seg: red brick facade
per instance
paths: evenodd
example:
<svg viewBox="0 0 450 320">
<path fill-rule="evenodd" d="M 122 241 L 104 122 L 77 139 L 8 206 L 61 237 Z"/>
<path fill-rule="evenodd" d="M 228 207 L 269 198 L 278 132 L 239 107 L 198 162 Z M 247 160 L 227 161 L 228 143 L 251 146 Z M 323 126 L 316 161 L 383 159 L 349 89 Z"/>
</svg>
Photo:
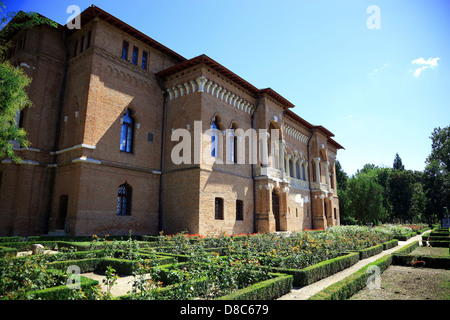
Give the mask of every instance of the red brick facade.
<svg viewBox="0 0 450 320">
<path fill-rule="evenodd" d="M 312 125 L 291 111 L 292 104 L 271 89 L 258 89 L 205 55 L 188 60 L 93 5 L 81 13 L 82 29 L 70 30 L 62 26 L 56 29 L 41 27 L 15 34 L 15 39 L 20 45 L 10 57 L 12 63 L 21 67 L 33 78 L 28 94 L 35 105 L 23 111 L 23 126 L 28 133 L 31 146 L 28 150 L 17 147 L 17 153 L 25 160 L 19 165 L 5 158 L 0 165 L 0 235 L 35 235 L 63 229 L 69 235 L 116 234 L 156 234 L 161 230 L 168 234 L 183 231 L 200 234 L 269 232 L 324 228 L 329 225 L 339 224 L 339 204 L 337 195 L 334 163 L 337 150 L 342 148 L 326 128 Z M 215 119 L 221 133 L 229 129 L 278 130 L 280 140 L 278 154 L 283 161 L 277 161 L 271 152 L 269 163 L 221 164 L 211 162 L 211 137 L 205 133 Z M 172 141 L 172 132 L 177 129 L 187 129 L 192 137 L 191 163 L 174 164 L 172 155 L 179 140 Z M 203 147 L 202 162 L 194 162 L 199 138 Z M 263 154 L 266 150 L 259 142 L 262 136 L 258 134 L 258 153 Z M 225 159 L 231 155 L 225 145 L 221 151 Z M 195 141 L 194 129 L 200 125 L 202 130 Z M 123 56 L 124 42 L 128 49 L 125 60 Z M 131 115 L 130 126 L 124 115 Z M 251 151 L 246 147 L 246 160 Z"/>
</svg>

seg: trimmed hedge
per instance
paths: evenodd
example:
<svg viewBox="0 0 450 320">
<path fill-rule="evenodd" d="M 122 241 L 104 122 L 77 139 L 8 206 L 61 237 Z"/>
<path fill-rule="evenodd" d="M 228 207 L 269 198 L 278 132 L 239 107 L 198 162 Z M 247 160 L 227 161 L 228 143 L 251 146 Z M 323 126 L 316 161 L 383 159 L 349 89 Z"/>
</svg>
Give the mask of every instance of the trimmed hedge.
<svg viewBox="0 0 450 320">
<path fill-rule="evenodd" d="M 16 236 L 12 236 L 10 237 L 0 237 L 0 243 L 11 242 L 21 242 L 25 241 L 25 239 L 24 237 Z"/>
<path fill-rule="evenodd" d="M 97 258 L 90 258 L 74 260 L 68 260 L 51 262 L 47 265 L 52 268 L 66 270 L 69 266 L 74 265 L 78 266 L 82 273 L 88 272 L 99 271 L 105 271 L 108 265 L 115 269 L 118 274 L 132 274 L 132 272 L 138 268 L 139 261 L 135 260 L 120 259 L 114 258 L 108 258 L 101 257 Z M 157 265 L 161 265 L 165 264 L 174 263 L 174 259 L 171 257 L 161 257 L 157 259 Z"/>
<path fill-rule="evenodd" d="M 367 269 L 371 268 L 373 266 L 379 267 L 381 273 L 387 269 L 392 263 L 392 255 L 388 254 L 373 262 L 367 265 L 351 275 L 340 281 L 335 283 L 321 291 L 309 298 L 309 300 L 344 300 L 349 298 L 362 289 L 367 286 L 367 282 L 370 277 L 374 274 Z"/>
<path fill-rule="evenodd" d="M 415 262 L 420 261 L 424 261 L 425 263 L 424 268 L 450 269 L 450 256 L 440 256 L 418 255 L 397 255 L 393 264 L 403 266 L 412 266 Z"/>
<path fill-rule="evenodd" d="M 416 236 L 416 232 L 413 232 L 409 233 L 405 235 L 398 235 L 393 237 L 393 238 L 398 240 L 401 241 L 406 241 L 412 237 Z"/>
<path fill-rule="evenodd" d="M 358 252 L 359 254 L 359 259 L 362 260 L 378 254 L 382 252 L 383 250 L 383 246 L 384 245 L 380 244 L 371 247 L 359 250 L 351 250 L 351 252 Z"/>
<path fill-rule="evenodd" d="M 398 240 L 396 239 L 392 239 L 394 240 L 391 240 L 382 244 L 383 246 L 383 250 L 388 250 L 397 246 L 398 246 Z"/>
<path fill-rule="evenodd" d="M 18 251 L 16 248 L 4 247 L 0 246 L 0 258 L 2 258 L 6 256 L 7 254 L 11 254 L 15 256 L 17 255 Z"/>
<path fill-rule="evenodd" d="M 54 287 L 36 291 L 29 291 L 28 296 L 34 300 L 68 300 L 71 296 L 73 289 L 68 288 L 66 284 Z M 93 287 L 99 284 L 98 281 L 81 276 L 80 277 L 80 285 L 82 289 L 85 293 L 91 291 Z"/>
<path fill-rule="evenodd" d="M 399 255 L 408 254 L 415 250 L 418 246 L 419 248 L 419 241 L 415 241 L 394 252 L 393 256 Z"/>
<path fill-rule="evenodd" d="M 274 278 L 257 283 L 245 288 L 224 296 L 218 298 L 215 300 L 272 300 L 277 298 L 285 294 L 289 293 L 292 288 L 293 284 L 293 276 L 284 274 L 270 273 Z"/>
<path fill-rule="evenodd" d="M 271 271 L 279 273 L 289 274 L 293 276 L 293 285 L 296 286 L 303 287 L 350 267 L 358 262 L 360 256 L 359 252 L 352 252 L 345 255 L 332 259 L 327 260 L 302 269 L 295 269 L 272 267 L 270 269 Z"/>
</svg>

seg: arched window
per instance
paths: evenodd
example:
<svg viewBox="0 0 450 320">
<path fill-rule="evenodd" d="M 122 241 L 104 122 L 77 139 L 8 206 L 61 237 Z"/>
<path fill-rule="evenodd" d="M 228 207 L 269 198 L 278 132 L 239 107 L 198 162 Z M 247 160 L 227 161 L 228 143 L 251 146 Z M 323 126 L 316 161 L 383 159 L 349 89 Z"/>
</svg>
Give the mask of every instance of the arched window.
<svg viewBox="0 0 450 320">
<path fill-rule="evenodd" d="M 219 146 L 220 146 L 219 139 L 222 138 L 218 136 L 220 133 L 220 129 L 219 120 L 215 116 L 214 120 L 211 125 L 211 128 L 213 131 L 211 135 L 211 156 L 214 157 L 220 157 Z"/>
<path fill-rule="evenodd" d="M 132 116 L 132 111 L 129 109 L 127 109 L 127 112 L 123 115 L 122 119 L 121 136 L 120 147 L 120 151 L 131 153 L 133 152 L 133 148 L 134 128 L 134 120 Z"/>
<path fill-rule="evenodd" d="M 120 185 L 118 189 L 117 208 L 117 215 L 131 215 L 131 211 L 132 189 L 127 183 Z"/>
<path fill-rule="evenodd" d="M 229 136 L 229 161 L 233 163 L 238 163 L 237 154 L 237 141 L 238 137 L 236 136 L 235 131 L 237 128 L 237 126 L 234 122 L 231 128 L 231 133 Z"/>
</svg>

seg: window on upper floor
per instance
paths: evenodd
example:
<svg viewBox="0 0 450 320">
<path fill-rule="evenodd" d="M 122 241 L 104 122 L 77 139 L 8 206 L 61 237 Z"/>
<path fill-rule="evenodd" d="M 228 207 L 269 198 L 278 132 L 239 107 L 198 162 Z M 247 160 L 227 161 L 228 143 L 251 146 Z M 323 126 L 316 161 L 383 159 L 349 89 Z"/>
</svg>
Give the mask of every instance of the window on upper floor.
<svg viewBox="0 0 450 320">
<path fill-rule="evenodd" d="M 148 53 L 147 51 L 143 51 L 142 60 L 141 68 L 145 70 L 147 70 L 148 66 Z"/>
<path fill-rule="evenodd" d="M 123 41 L 122 55 L 122 59 L 127 60 L 128 60 L 128 55 L 129 43 L 127 41 Z"/>
<path fill-rule="evenodd" d="M 80 45 L 80 53 L 82 53 L 84 49 L 84 44 L 85 38 L 84 34 L 81 38 Z"/>
<path fill-rule="evenodd" d="M 89 31 L 87 35 L 87 39 L 86 48 L 87 49 L 89 48 L 91 43 L 92 31 Z"/>
<path fill-rule="evenodd" d="M 222 138 L 220 130 L 220 121 L 218 117 L 216 116 L 211 124 L 210 130 L 211 129 L 212 130 L 211 137 L 211 156 L 214 157 L 221 157 L 222 155 L 220 151 L 221 143 L 221 138 Z"/>
<path fill-rule="evenodd" d="M 128 108 L 127 111 L 123 116 L 121 122 L 122 120 L 121 130 L 120 151 L 131 153 L 133 152 L 134 129 L 134 119 L 132 115 L 132 111 Z"/>
<path fill-rule="evenodd" d="M 137 65 L 138 60 L 139 48 L 134 46 L 133 48 L 132 59 L 132 64 Z"/>
<path fill-rule="evenodd" d="M 78 38 L 76 41 L 75 39 L 74 52 L 73 56 L 75 57 L 77 55 L 78 45 Z"/>
</svg>

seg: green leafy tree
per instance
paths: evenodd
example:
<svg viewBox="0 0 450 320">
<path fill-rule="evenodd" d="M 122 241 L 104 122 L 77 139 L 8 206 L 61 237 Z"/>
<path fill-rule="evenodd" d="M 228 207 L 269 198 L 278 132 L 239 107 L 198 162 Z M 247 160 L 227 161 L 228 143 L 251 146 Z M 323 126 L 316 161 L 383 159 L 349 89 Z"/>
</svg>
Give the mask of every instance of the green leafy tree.
<svg viewBox="0 0 450 320">
<path fill-rule="evenodd" d="M 336 170 L 337 193 L 339 198 L 340 220 L 341 224 L 355 224 L 355 221 L 351 215 L 349 207 L 350 205 L 350 198 L 348 195 L 347 189 L 348 175 L 343 169 L 339 161 L 337 159 L 335 164 Z"/>
<path fill-rule="evenodd" d="M 349 209 L 352 216 L 357 220 L 359 225 L 362 222 L 373 222 L 383 215 L 383 195 L 382 197 L 383 189 L 376 181 L 372 175 L 362 172 L 349 179 L 347 187 L 348 196 L 351 198 L 350 202 Z"/>
<path fill-rule="evenodd" d="M 410 211 L 412 202 L 413 192 L 413 187 L 414 181 L 412 173 L 410 171 L 402 170 L 394 170 L 390 178 L 389 183 L 389 196 L 392 207 L 394 217 L 399 219 L 402 221 L 411 220 L 411 213 Z"/>
<path fill-rule="evenodd" d="M 441 222 L 445 212 L 445 207 L 450 208 L 450 132 L 450 126 L 443 128 L 435 128 L 431 136 L 432 144 L 432 150 L 426 161 L 426 167 L 423 176 L 423 180 L 424 190 L 427 198 L 426 207 L 426 215 L 431 224 L 436 216 Z"/>
<path fill-rule="evenodd" d="M 12 38 L 16 32 L 44 24 L 56 27 L 56 23 L 36 13 L 16 12 L 4 12 L 4 4 L 0 1 L 0 159 L 9 158 L 16 162 L 22 161 L 15 153 L 13 147 L 13 141 L 24 147 L 28 147 L 29 143 L 26 131 L 18 127 L 17 116 L 22 109 L 33 106 L 26 92 L 26 88 L 31 82 L 31 78 L 26 75 L 22 69 L 13 67 L 6 58 L 6 53 L 14 44 Z"/>
<path fill-rule="evenodd" d="M 404 170 L 405 168 L 400 157 L 397 152 L 394 160 L 393 167 L 394 170 Z"/>
</svg>

